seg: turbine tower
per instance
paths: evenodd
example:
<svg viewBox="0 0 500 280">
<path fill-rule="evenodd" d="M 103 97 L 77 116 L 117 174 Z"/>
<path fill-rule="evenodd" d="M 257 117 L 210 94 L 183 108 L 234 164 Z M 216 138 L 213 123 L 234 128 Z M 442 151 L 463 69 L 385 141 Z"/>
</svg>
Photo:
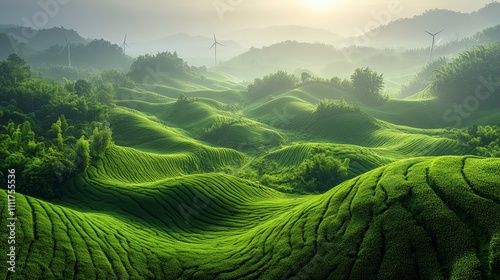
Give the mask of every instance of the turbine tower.
<svg viewBox="0 0 500 280">
<path fill-rule="evenodd" d="M 212 46 L 211 45 L 210 49 L 215 48 L 215 67 L 217 64 L 217 45 L 225 46 L 217 41 L 215 33 L 214 34 L 214 42 Z"/>
<path fill-rule="evenodd" d="M 64 35 L 66 43 L 66 44 L 61 50 L 59 54 L 61 54 L 63 50 L 67 47 L 68 51 L 68 67 L 71 67 L 71 58 L 70 45 L 72 44 L 76 44 L 72 42 L 67 39 L 66 35 Z"/>
<path fill-rule="evenodd" d="M 433 33 L 435 34 L 428 32 L 430 31 L 424 31 L 427 33 L 432 36 L 432 42 L 431 49 L 430 58 L 432 61 L 434 47 L 435 45 L 435 36 L 442 32 L 443 30 L 444 32 L 444 29 L 436 33 Z"/>
<path fill-rule="evenodd" d="M 130 48 L 126 42 L 127 37 L 127 33 L 126 32 L 124 39 L 122 46 L 122 48 L 125 55 L 126 48 Z"/>
</svg>

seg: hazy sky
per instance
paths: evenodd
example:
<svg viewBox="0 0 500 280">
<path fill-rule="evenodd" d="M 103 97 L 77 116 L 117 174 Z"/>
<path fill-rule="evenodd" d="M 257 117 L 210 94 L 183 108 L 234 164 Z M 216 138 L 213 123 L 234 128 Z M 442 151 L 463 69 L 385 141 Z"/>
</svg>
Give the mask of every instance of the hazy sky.
<svg viewBox="0 0 500 280">
<path fill-rule="evenodd" d="M 215 0 L 151 0 L 135 1 L 113 0 L 0 0 L 0 23 L 5 24 L 10 23 L 22 25 L 32 25 L 38 28 L 49 28 L 57 26 L 76 29 L 83 37 L 102 38 L 116 43 L 123 39 L 124 33 L 128 32 L 131 41 L 152 40 L 168 35 L 183 32 L 193 35 L 209 35 L 213 32 L 224 35 L 224 32 L 253 27 L 265 27 L 273 25 L 302 25 L 323 28 L 344 35 L 353 35 L 358 30 L 364 30 L 369 23 L 383 22 L 388 19 L 393 20 L 403 17 L 410 17 L 428 9 L 441 8 L 465 12 L 474 11 L 493 1 L 489 0 L 369 0 Z"/>
</svg>

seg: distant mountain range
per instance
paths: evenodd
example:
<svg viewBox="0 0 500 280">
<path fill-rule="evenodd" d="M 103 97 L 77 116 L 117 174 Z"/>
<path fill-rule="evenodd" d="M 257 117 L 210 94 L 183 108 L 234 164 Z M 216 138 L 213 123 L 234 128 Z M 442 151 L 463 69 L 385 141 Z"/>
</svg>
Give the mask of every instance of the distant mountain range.
<svg viewBox="0 0 500 280">
<path fill-rule="evenodd" d="M 153 42 L 143 43 L 133 42 L 129 43 L 131 47 L 128 51 L 133 55 L 139 55 L 147 53 L 155 53 L 164 51 L 177 52 L 179 56 L 188 61 L 190 65 L 196 66 L 200 66 L 204 65 L 208 67 L 214 66 L 215 62 L 215 57 L 214 48 L 210 49 L 214 42 L 213 36 L 194 36 L 184 33 L 180 33 L 178 34 L 170 35 L 154 41 Z M 218 46 L 217 59 L 220 62 L 228 60 L 248 50 L 236 41 L 217 36 L 217 41 L 225 46 Z"/>
<path fill-rule="evenodd" d="M 436 38 L 438 47 L 450 42 L 457 41 L 470 36 L 489 27 L 500 24 L 500 3 L 495 2 L 487 5 L 478 11 L 470 13 L 461 13 L 448 10 L 430 10 L 420 15 L 409 18 L 399 19 L 370 31 L 362 36 L 349 38 L 344 38 L 327 30 L 294 25 L 247 29 L 217 34 L 217 40 L 225 46 L 218 46 L 217 58 L 219 66 L 225 62 L 229 62 L 223 67 L 241 67 L 241 62 L 245 65 L 252 65 L 262 59 L 270 67 L 276 68 L 281 65 L 278 61 L 284 62 L 288 65 L 298 61 L 300 57 L 307 56 L 307 48 L 294 50 L 292 45 L 288 44 L 289 49 L 283 46 L 278 49 L 265 47 L 288 41 L 303 43 L 318 43 L 329 46 L 335 46 L 334 54 L 339 48 L 353 46 L 368 46 L 377 48 L 412 49 L 428 48 L 431 43 L 431 37 L 423 31 L 435 32 L 445 29 Z M 64 36 L 73 43 L 80 44 L 88 44 L 93 39 L 80 36 L 77 31 L 58 27 L 49 29 L 39 30 L 12 25 L 0 25 L 0 59 L 6 58 L 8 54 L 15 52 L 27 56 L 33 56 L 54 46 L 64 46 L 66 42 Z M 184 33 L 179 33 L 166 36 L 151 42 L 135 42 L 133 36 L 129 36 L 127 55 L 136 56 L 148 53 L 152 54 L 165 51 L 175 52 L 192 66 L 215 67 L 214 50 L 209 48 L 213 45 L 213 34 L 191 35 Z M 308 61 L 304 61 L 303 68 L 308 68 L 310 64 L 317 62 L 324 65 L 326 61 L 341 61 L 331 53 L 327 55 L 322 47 L 318 47 L 319 53 L 326 55 L 322 57 L 316 56 Z M 342 74 L 338 70 L 332 71 L 316 67 L 316 73 L 334 73 Z M 326 68 L 331 69 L 342 67 L 341 63 L 337 63 Z M 469 41 L 465 41 L 463 48 L 470 47 Z M 263 48 L 259 53 L 255 50 L 259 48 Z M 275 55 L 269 54 L 276 51 Z"/>
<path fill-rule="evenodd" d="M 319 29 L 301 26 L 272 26 L 267 28 L 239 30 L 222 34 L 216 34 L 217 40 L 225 46 L 218 46 L 218 61 L 221 62 L 227 61 L 247 51 L 252 47 L 257 47 L 268 46 L 282 41 L 293 40 L 301 42 L 322 42 L 330 44 L 335 44 L 343 41 L 342 37 L 326 30 Z M 132 43 L 135 47 L 129 51 L 136 55 L 147 53 L 153 53 L 166 50 L 171 52 L 175 51 L 192 65 L 197 66 L 205 65 L 209 67 L 215 65 L 214 56 L 214 50 L 210 48 L 214 42 L 213 35 L 203 36 L 194 36 L 184 33 L 180 33 L 164 37 L 155 41 L 147 43 Z"/>
<path fill-rule="evenodd" d="M 226 36 L 235 40 L 248 47 L 257 47 L 268 46 L 280 42 L 289 40 L 294 41 L 312 43 L 319 42 L 329 44 L 337 44 L 345 40 L 342 36 L 323 29 L 314 28 L 294 25 L 289 25 L 285 26 L 273 26 L 265 28 L 260 28 L 244 29 L 231 32 L 228 32 Z"/>
<path fill-rule="evenodd" d="M 77 44 L 85 44 L 91 41 L 90 39 L 86 39 L 80 36 L 77 31 L 70 29 L 66 29 L 62 27 L 56 27 L 49 29 L 36 30 L 31 28 L 11 25 L 0 25 L 0 33 L 3 33 L 9 36 L 9 43 L 15 42 L 13 47 L 11 44 L 10 48 L 27 48 L 36 51 L 46 50 L 52 46 L 57 45 L 63 46 L 66 44 L 65 37 L 70 41 Z"/>
<path fill-rule="evenodd" d="M 392 47 L 417 48 L 430 46 L 432 39 L 425 31 L 434 33 L 444 29 L 436 38 L 438 45 L 451 41 L 471 36 L 477 32 L 489 27 L 500 24 L 500 3 L 495 2 L 487 5 L 478 11 L 470 13 L 463 13 L 446 10 L 436 9 L 427 11 L 422 14 L 409 18 L 400 19 L 374 29 L 360 36 L 346 39 L 347 45 L 364 45 L 378 47 Z"/>
<path fill-rule="evenodd" d="M 308 72 L 317 76 L 330 78 L 334 76 L 349 77 L 357 67 L 370 67 L 376 71 L 384 74 L 387 79 L 387 86 L 397 88 L 417 71 L 429 62 L 430 47 L 398 50 L 394 48 L 380 48 L 359 46 L 339 47 L 332 45 L 320 43 L 306 43 L 294 41 L 287 41 L 260 48 L 252 48 L 248 51 L 218 66 L 218 69 L 245 80 L 251 80 L 256 77 L 260 77 L 281 69 L 300 77 L 302 72 Z M 442 56 L 448 59 L 455 57 L 460 53 L 476 45 L 482 45 L 500 41 L 500 24 L 486 29 L 470 37 L 444 43 L 436 47 L 434 51 L 434 58 Z"/>
</svg>

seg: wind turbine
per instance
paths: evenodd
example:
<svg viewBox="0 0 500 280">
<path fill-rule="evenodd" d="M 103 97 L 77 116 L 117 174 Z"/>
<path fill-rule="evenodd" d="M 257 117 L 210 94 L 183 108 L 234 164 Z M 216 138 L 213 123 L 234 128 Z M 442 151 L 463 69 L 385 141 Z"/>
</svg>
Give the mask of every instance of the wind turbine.
<svg viewBox="0 0 500 280">
<path fill-rule="evenodd" d="M 71 60 L 70 45 L 72 44 L 76 44 L 72 42 L 67 39 L 66 35 L 64 35 L 66 43 L 66 44 L 61 50 L 59 54 L 61 54 L 63 50 L 67 47 L 68 51 L 68 66 L 71 67 Z"/>
<path fill-rule="evenodd" d="M 444 29 L 436 33 L 434 33 L 434 34 L 427 31 L 424 31 L 427 33 L 432 36 L 433 40 L 432 38 L 432 44 L 431 49 L 430 58 L 432 61 L 433 52 L 435 44 L 435 36 L 442 32 L 443 30 L 444 32 Z"/>
<path fill-rule="evenodd" d="M 130 48 L 126 42 L 127 37 L 127 33 L 126 32 L 122 46 L 122 48 L 125 55 L 125 52 L 126 48 Z"/>
<path fill-rule="evenodd" d="M 225 46 L 217 41 L 215 33 L 214 34 L 214 42 L 212 46 L 211 45 L 210 49 L 215 48 L 215 67 L 217 64 L 217 45 Z"/>
</svg>

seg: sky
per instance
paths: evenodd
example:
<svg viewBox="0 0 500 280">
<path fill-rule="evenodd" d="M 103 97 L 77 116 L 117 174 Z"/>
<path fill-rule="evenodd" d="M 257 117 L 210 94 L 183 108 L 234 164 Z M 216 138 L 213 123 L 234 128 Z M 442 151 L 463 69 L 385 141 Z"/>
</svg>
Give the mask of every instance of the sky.
<svg viewBox="0 0 500 280">
<path fill-rule="evenodd" d="M 426 10 L 438 8 L 464 12 L 471 12 L 479 9 L 493 1 L 489 0 L 362 0 L 182 0 L 149 0 L 135 1 L 113 0 L 0 0 L 0 24 L 14 24 L 33 27 L 40 29 L 61 26 L 74 29 L 87 38 L 102 38 L 118 44 L 127 32 L 131 41 L 152 41 L 172 34 L 183 33 L 208 36 L 214 32 L 221 34 L 241 29 L 265 27 L 276 25 L 301 25 L 325 29 L 345 36 L 354 35 L 356 31 L 365 29 L 367 25 L 379 24 L 391 20 L 418 15 Z"/>
</svg>

